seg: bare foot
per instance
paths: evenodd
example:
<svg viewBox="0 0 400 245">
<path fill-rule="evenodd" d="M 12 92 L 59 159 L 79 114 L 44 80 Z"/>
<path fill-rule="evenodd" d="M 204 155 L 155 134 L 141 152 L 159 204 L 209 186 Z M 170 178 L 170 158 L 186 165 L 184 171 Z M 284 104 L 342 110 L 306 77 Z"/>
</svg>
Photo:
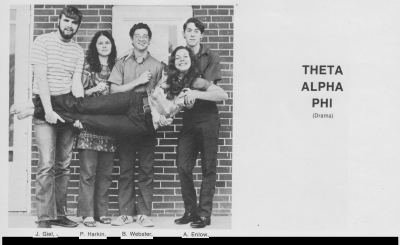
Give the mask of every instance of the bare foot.
<svg viewBox="0 0 400 245">
<path fill-rule="evenodd" d="M 16 114 L 20 113 L 25 109 L 30 108 L 34 108 L 34 106 L 32 102 L 27 102 L 23 103 L 19 103 L 13 104 L 10 108 L 10 114 Z"/>
<path fill-rule="evenodd" d="M 27 118 L 25 117 L 33 116 L 34 112 L 34 109 L 33 108 L 30 108 L 22 110 L 19 114 L 18 112 L 17 118 L 20 120 Z"/>
</svg>

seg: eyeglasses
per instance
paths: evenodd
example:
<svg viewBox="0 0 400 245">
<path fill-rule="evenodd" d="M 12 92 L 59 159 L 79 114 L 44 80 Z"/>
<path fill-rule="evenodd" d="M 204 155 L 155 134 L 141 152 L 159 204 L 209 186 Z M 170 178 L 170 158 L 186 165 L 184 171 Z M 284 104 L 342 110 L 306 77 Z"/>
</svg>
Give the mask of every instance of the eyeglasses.
<svg viewBox="0 0 400 245">
<path fill-rule="evenodd" d="M 148 40 L 149 38 L 149 36 L 147 35 L 139 36 L 141 35 L 134 35 L 135 40 L 136 39 L 140 39 L 140 38 L 144 40 Z"/>
</svg>

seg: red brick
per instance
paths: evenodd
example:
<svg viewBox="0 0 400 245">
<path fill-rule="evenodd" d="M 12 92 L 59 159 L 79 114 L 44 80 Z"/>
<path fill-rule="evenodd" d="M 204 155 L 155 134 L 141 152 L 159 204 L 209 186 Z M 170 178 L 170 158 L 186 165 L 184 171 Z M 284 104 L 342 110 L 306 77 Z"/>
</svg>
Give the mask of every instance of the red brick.
<svg viewBox="0 0 400 245">
<path fill-rule="evenodd" d="M 220 131 L 232 131 L 232 126 L 221 126 L 220 129 Z"/>
<path fill-rule="evenodd" d="M 234 15 L 234 10 L 230 10 L 230 15 Z"/>
<path fill-rule="evenodd" d="M 83 16 L 82 21 L 83 22 L 100 22 L 100 17 L 98 16 L 94 17 L 94 16 L 87 17 Z"/>
<path fill-rule="evenodd" d="M 176 158 L 176 154 L 165 154 L 165 159 L 174 159 L 175 161 Z"/>
<path fill-rule="evenodd" d="M 175 166 L 175 162 L 172 160 L 169 161 L 165 160 L 161 160 L 163 161 L 156 160 L 154 166 Z"/>
<path fill-rule="evenodd" d="M 34 10 L 34 14 L 35 16 L 38 15 L 54 15 L 55 11 L 53 10 Z"/>
<path fill-rule="evenodd" d="M 80 25 L 80 29 L 98 29 L 98 25 L 94 23 L 83 23 Z"/>
<path fill-rule="evenodd" d="M 225 142 L 226 145 L 232 145 L 232 139 L 226 139 Z"/>
<path fill-rule="evenodd" d="M 174 178 L 175 180 L 174 175 L 169 175 L 164 174 L 160 175 L 154 175 L 154 180 L 174 180 Z"/>
<path fill-rule="evenodd" d="M 220 43 L 219 46 L 220 49 L 233 49 L 233 44 L 231 43 Z"/>
<path fill-rule="evenodd" d="M 233 57 L 220 57 L 220 61 L 223 62 L 233 62 Z"/>
<path fill-rule="evenodd" d="M 34 18 L 34 22 L 49 22 L 49 16 L 35 16 Z"/>
<path fill-rule="evenodd" d="M 198 18 L 200 21 L 205 22 L 211 22 L 211 17 L 209 16 L 203 16 L 199 17 L 195 17 Z"/>
<path fill-rule="evenodd" d="M 178 144 L 178 140 L 176 139 L 160 139 L 159 142 L 160 142 L 159 145 L 176 145 Z"/>
<path fill-rule="evenodd" d="M 219 35 L 233 35 L 233 30 L 219 30 Z"/>
<path fill-rule="evenodd" d="M 204 33 L 204 35 L 208 36 L 215 35 L 213 36 L 218 35 L 218 30 L 205 30 Z"/>
<path fill-rule="evenodd" d="M 219 194 L 232 194 L 232 189 L 230 188 L 219 188 L 218 191 L 219 189 Z"/>
<path fill-rule="evenodd" d="M 229 24 L 227 23 L 209 23 L 209 29 L 229 29 Z"/>
<path fill-rule="evenodd" d="M 39 28 L 37 29 L 41 28 L 46 29 L 50 28 L 54 28 L 54 24 L 52 23 L 34 23 L 34 28 Z"/>
<path fill-rule="evenodd" d="M 234 6 L 232 5 L 218 5 L 218 8 L 234 8 Z"/>
<path fill-rule="evenodd" d="M 233 43 L 234 39 L 231 35 L 230 40 L 231 43 L 232 41 Z"/>
<path fill-rule="evenodd" d="M 220 69 L 229 69 L 229 64 L 220 64 Z"/>
<path fill-rule="evenodd" d="M 193 5 L 192 8 L 195 9 L 200 9 L 200 6 L 198 5 Z"/>
<path fill-rule="evenodd" d="M 229 37 L 211 37 L 210 35 L 209 40 L 209 42 L 229 42 Z"/>
<path fill-rule="evenodd" d="M 153 202 L 153 209 L 173 209 L 174 207 L 174 203 L 157 203 Z"/>
<path fill-rule="evenodd" d="M 226 185 L 224 181 L 216 181 L 216 187 L 225 187 Z"/>
<path fill-rule="evenodd" d="M 229 111 L 230 107 L 228 106 L 217 106 L 219 112 L 229 112 L 230 110 Z M 222 88 L 221 85 L 220 87 Z"/>
<path fill-rule="evenodd" d="M 167 202 L 177 202 L 177 201 L 181 202 L 183 201 L 182 196 L 178 195 L 180 196 L 164 196 L 164 201 Z"/>
<path fill-rule="evenodd" d="M 89 36 L 77 36 L 77 41 L 80 42 L 91 42 L 91 41 L 93 37 Z"/>
<path fill-rule="evenodd" d="M 87 5 L 72 5 L 68 4 L 67 6 L 74 7 L 81 11 L 82 13 L 82 9 L 87 9 Z"/>
<path fill-rule="evenodd" d="M 208 43 L 204 45 L 206 46 L 210 49 L 218 49 L 218 44 L 216 43 Z"/>
<path fill-rule="evenodd" d="M 78 43 L 82 48 L 83 49 L 85 50 L 85 48 L 86 50 L 88 45 L 84 43 Z"/>
<path fill-rule="evenodd" d="M 208 14 L 211 15 L 229 15 L 229 10 L 225 10 L 219 9 L 217 10 L 208 10 Z"/>
<path fill-rule="evenodd" d="M 207 15 L 207 10 L 194 10 L 194 15 L 195 17 L 205 15 Z"/>
<path fill-rule="evenodd" d="M 212 22 L 232 22 L 232 16 L 213 16 L 212 18 Z"/>
<path fill-rule="evenodd" d="M 217 167 L 217 173 L 231 173 L 231 168 L 229 167 Z"/>
<path fill-rule="evenodd" d="M 174 189 L 153 189 L 153 194 L 156 195 L 174 195 Z"/>
<path fill-rule="evenodd" d="M 101 22 L 112 22 L 112 17 L 108 16 L 101 16 Z"/>
<path fill-rule="evenodd" d="M 99 29 L 112 29 L 112 24 L 110 23 L 100 23 L 99 25 Z"/>
<path fill-rule="evenodd" d="M 34 8 L 44 8 L 44 5 L 34 5 Z"/>
<path fill-rule="evenodd" d="M 112 15 L 112 10 L 100 10 L 100 15 Z"/>
<path fill-rule="evenodd" d="M 58 22 L 59 21 L 59 17 L 57 16 L 50 16 L 50 22 Z"/>
<path fill-rule="evenodd" d="M 45 8 L 61 8 L 61 9 L 67 5 L 45 5 Z"/>
<path fill-rule="evenodd" d="M 97 15 L 99 14 L 99 10 L 81 10 L 83 16 L 93 15 Z"/>
<path fill-rule="evenodd" d="M 180 183 L 178 182 L 161 182 L 161 187 L 180 187 Z"/>
<path fill-rule="evenodd" d="M 164 168 L 164 172 L 167 173 L 178 173 L 177 170 L 177 168 L 176 167 L 170 168 L 166 168 L 168 167 Z"/>
</svg>

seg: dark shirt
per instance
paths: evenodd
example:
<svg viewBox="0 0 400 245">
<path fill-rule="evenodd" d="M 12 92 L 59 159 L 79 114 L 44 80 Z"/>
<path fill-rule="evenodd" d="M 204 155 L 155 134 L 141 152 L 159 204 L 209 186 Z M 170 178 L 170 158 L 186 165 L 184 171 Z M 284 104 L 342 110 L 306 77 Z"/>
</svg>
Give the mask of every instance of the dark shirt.
<svg viewBox="0 0 400 245">
<path fill-rule="evenodd" d="M 196 56 L 199 62 L 200 68 L 201 73 L 203 78 L 209 81 L 213 81 L 215 85 L 221 79 L 220 64 L 220 60 L 218 54 L 213 52 L 207 47 L 201 44 L 200 45 L 200 49 Z M 218 110 L 216 104 L 216 102 L 197 99 L 192 109 L 185 109 L 183 116 L 183 125 L 189 125 L 194 123 L 198 123 L 206 121 L 210 119 L 218 119 L 219 117 Z"/>
</svg>

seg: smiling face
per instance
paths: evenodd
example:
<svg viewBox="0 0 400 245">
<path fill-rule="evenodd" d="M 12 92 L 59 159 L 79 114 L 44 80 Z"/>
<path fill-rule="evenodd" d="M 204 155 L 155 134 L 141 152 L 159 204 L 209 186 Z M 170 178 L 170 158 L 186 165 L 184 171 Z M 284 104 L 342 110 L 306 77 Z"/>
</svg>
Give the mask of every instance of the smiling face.
<svg viewBox="0 0 400 245">
<path fill-rule="evenodd" d="M 60 20 L 59 18 L 59 21 L 58 26 L 59 32 L 62 38 L 69 40 L 70 39 L 75 35 L 78 30 L 79 27 L 78 20 L 66 17 L 65 15 L 62 15 Z"/>
<path fill-rule="evenodd" d="M 99 55 L 102 56 L 108 56 L 111 52 L 112 48 L 112 44 L 110 40 L 106 37 L 102 35 L 97 39 L 96 46 L 97 50 Z"/>
<path fill-rule="evenodd" d="M 180 72 L 184 72 L 188 70 L 190 70 L 189 69 L 191 65 L 191 61 L 188 50 L 183 49 L 181 49 L 177 51 L 175 55 L 175 66 Z"/>
<path fill-rule="evenodd" d="M 203 36 L 203 35 L 200 30 L 196 27 L 194 23 L 190 22 L 192 23 L 188 23 L 184 32 L 183 31 L 183 36 L 186 40 L 186 43 L 188 47 L 194 47 L 200 44 L 200 41 Z"/>
<path fill-rule="evenodd" d="M 148 47 L 150 43 L 150 40 L 148 32 L 146 29 L 137 29 L 133 34 L 133 35 L 131 39 L 132 44 L 134 47 L 136 49 L 140 51 L 145 51 Z"/>
</svg>

